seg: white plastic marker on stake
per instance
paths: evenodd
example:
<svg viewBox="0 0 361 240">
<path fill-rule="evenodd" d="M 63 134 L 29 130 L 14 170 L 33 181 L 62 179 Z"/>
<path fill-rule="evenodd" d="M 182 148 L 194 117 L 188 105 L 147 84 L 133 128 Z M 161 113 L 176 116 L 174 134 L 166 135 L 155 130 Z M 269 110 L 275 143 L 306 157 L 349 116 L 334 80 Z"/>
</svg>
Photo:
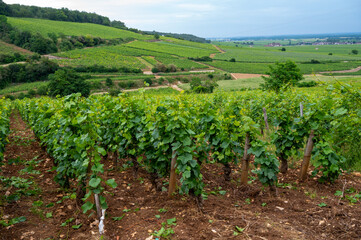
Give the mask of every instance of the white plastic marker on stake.
<svg viewBox="0 0 361 240">
<path fill-rule="evenodd" d="M 102 210 L 102 215 L 100 219 L 99 228 L 99 234 L 102 235 L 104 234 L 104 227 L 105 211 L 107 210 L 103 209 Z"/>
</svg>

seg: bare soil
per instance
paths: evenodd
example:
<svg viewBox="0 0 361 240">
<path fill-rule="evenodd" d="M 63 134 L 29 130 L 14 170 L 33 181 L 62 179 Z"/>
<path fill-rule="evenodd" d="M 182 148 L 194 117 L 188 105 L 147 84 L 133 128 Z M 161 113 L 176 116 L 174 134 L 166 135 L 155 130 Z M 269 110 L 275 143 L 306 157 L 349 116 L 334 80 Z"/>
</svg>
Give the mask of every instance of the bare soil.
<svg viewBox="0 0 361 240">
<path fill-rule="evenodd" d="M 218 46 L 216 45 L 211 45 L 219 51 L 219 53 L 224 53 L 226 52 Z M 219 54 L 218 53 L 214 53 L 210 55 L 210 58 L 213 58 L 217 55 L 215 54 Z"/>
<path fill-rule="evenodd" d="M 354 204 L 335 195 L 336 190 L 347 192 L 353 189 L 358 193 L 361 189 L 361 175 L 357 173 L 346 173 L 333 184 L 319 184 L 316 179 L 310 177 L 307 181 L 302 183 L 298 181 L 299 164 L 290 164 L 291 168 L 287 174 L 279 176 L 280 185 L 277 189 L 277 196 L 273 195 L 257 181 L 253 175 L 248 186 L 239 185 L 240 166 L 233 166 L 232 180 L 227 183 L 224 179 L 222 166 L 215 164 L 207 164 L 201 167 L 208 199 L 203 202 L 203 213 L 198 207 L 193 197 L 178 194 L 169 199 L 166 191 L 155 191 L 145 170 L 140 168 L 137 178 L 133 176 L 133 170 L 126 158 L 119 161 L 120 169 L 115 170 L 112 159 L 104 160 L 105 168 L 104 179 L 114 178 L 119 186 L 113 190 L 106 187 L 106 196 L 109 208 L 106 213 L 104 239 L 152 239 L 150 234 L 161 229 L 163 223 L 169 219 L 176 218 L 176 226 L 170 226 L 175 232 L 169 235 L 169 239 L 316 239 L 359 239 L 361 235 L 361 206 L 360 201 Z M 31 130 L 15 112 L 11 117 L 11 132 L 5 154 L 5 164 L 2 168 L 1 176 L 18 176 L 32 179 L 42 191 L 36 196 L 24 196 L 18 201 L 12 203 L 0 202 L 1 219 L 25 216 L 27 221 L 5 228 L 0 226 L 0 239 L 99 239 L 95 214 L 89 217 L 81 212 L 75 201 L 66 198 L 73 190 L 64 191 L 52 180 L 55 174 L 53 162 L 42 148 Z M 19 170 L 24 169 L 24 164 L 7 164 L 8 160 L 18 157 L 26 162 L 36 158 L 41 161 L 36 169 L 42 173 L 36 175 L 32 174 L 19 175 Z M 43 200 L 44 204 L 35 211 L 32 207 L 33 201 Z M 69 218 L 74 218 L 72 223 L 64 227 L 59 226 Z M 52 212 L 53 217 L 49 218 L 44 217 L 47 212 Z M 75 225 L 83 224 L 78 230 L 71 227 Z M 168 179 L 162 179 L 164 190 Z M 124 216 L 121 220 L 116 221 L 111 218 Z M 5 190 L 1 190 L 0 195 L 8 194 Z M 53 202 L 55 206 L 45 206 Z M 11 193 L 16 189 L 7 189 Z"/>
<path fill-rule="evenodd" d="M 267 75 L 261 74 L 252 74 L 236 73 L 231 73 L 232 77 L 235 79 L 245 79 L 258 77 L 265 76 Z"/>
<path fill-rule="evenodd" d="M 361 66 L 358 67 L 354 69 L 347 70 L 337 71 L 333 71 L 319 72 L 322 73 L 348 73 L 357 72 L 361 70 Z"/>
</svg>

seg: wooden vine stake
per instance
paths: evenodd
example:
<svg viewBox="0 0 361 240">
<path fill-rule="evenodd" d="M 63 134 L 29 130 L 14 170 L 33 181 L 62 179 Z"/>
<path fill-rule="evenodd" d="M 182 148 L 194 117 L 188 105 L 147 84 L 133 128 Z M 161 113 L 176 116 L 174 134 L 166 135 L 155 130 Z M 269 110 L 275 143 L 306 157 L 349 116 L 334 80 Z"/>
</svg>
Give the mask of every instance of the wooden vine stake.
<svg viewBox="0 0 361 240">
<path fill-rule="evenodd" d="M 102 216 L 102 210 L 100 202 L 99 196 L 98 194 L 94 194 L 94 200 L 96 207 L 97 213 L 99 220 Z"/>
<path fill-rule="evenodd" d="M 264 117 L 265 125 L 266 130 L 269 130 L 268 119 L 266 109 L 267 108 L 263 108 L 263 113 Z"/>
<path fill-rule="evenodd" d="M 173 151 L 171 163 L 170 175 L 169 186 L 168 193 L 168 195 L 170 198 L 175 191 L 176 187 L 176 171 L 175 173 L 176 167 L 176 162 L 177 160 L 176 151 Z"/>
<path fill-rule="evenodd" d="M 314 130 L 311 130 L 306 146 L 304 154 L 304 158 L 302 163 L 300 175 L 300 180 L 302 181 L 306 180 L 307 176 L 307 171 L 310 163 L 311 155 L 313 148 L 314 142 L 313 144 Z"/>
<path fill-rule="evenodd" d="M 250 157 L 248 153 L 248 149 L 250 148 L 250 134 L 248 133 L 246 133 L 245 145 L 244 150 L 244 154 L 242 160 L 241 178 L 241 184 L 243 185 L 247 184 L 248 180 L 249 163 Z"/>
<path fill-rule="evenodd" d="M 303 117 L 303 112 L 304 108 L 302 102 L 300 104 L 300 117 Z"/>
</svg>

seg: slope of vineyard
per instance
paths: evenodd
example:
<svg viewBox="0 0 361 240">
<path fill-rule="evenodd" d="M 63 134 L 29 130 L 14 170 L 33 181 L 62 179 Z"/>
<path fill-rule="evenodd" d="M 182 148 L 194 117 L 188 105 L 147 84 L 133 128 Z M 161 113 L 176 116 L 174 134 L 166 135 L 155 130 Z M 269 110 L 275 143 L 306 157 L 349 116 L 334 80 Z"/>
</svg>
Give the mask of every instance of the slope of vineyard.
<svg viewBox="0 0 361 240">
<path fill-rule="evenodd" d="M 188 58 L 180 58 L 171 54 L 171 51 L 166 52 L 162 52 L 155 48 L 144 49 L 132 47 L 133 45 L 125 44 L 127 45 L 107 46 L 94 48 L 80 49 L 54 54 L 64 59 L 55 59 L 59 64 L 67 66 L 81 65 L 90 66 L 95 64 L 116 67 L 145 68 L 145 65 L 136 57 L 150 56 L 161 63 L 168 64 L 173 64 L 180 68 L 190 69 L 193 68 L 208 68 L 205 66 L 187 59 Z M 186 50 L 189 51 L 188 47 L 184 45 L 178 45 L 180 51 Z M 150 43 L 137 41 L 141 47 L 143 44 L 147 45 Z M 192 48 L 190 52 L 188 52 L 187 56 L 193 56 Z M 209 51 L 205 49 L 200 49 L 203 51 Z M 151 63 L 155 64 L 154 61 Z"/>
<path fill-rule="evenodd" d="M 39 33 L 46 37 L 48 36 L 48 33 L 54 33 L 58 34 L 62 33 L 70 36 L 91 35 L 94 37 L 100 37 L 104 39 L 122 38 L 147 39 L 151 38 L 150 36 L 138 34 L 133 32 L 115 28 L 96 24 L 86 23 L 67 22 L 47 20 L 46 19 L 24 18 L 18 18 L 8 17 L 8 22 L 13 26 L 21 30 L 25 31 L 29 31 L 33 33 Z"/>
<path fill-rule="evenodd" d="M 33 53 L 29 51 L 16 46 L 11 44 L 6 43 L 0 40 L 0 54 L 8 55 L 12 54 L 17 53 L 28 55 L 34 54 Z"/>
</svg>

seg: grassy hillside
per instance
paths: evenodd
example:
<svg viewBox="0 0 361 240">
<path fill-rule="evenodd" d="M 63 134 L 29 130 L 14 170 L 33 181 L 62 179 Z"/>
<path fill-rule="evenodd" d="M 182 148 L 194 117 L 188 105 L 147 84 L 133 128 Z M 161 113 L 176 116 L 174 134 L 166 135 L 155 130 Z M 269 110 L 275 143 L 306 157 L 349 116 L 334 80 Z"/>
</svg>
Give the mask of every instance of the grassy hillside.
<svg viewBox="0 0 361 240">
<path fill-rule="evenodd" d="M 0 54 L 11 55 L 15 53 L 19 53 L 25 55 L 29 55 L 33 54 L 33 53 L 29 51 L 16 46 L 11 44 L 6 43 L 0 40 Z"/>
<path fill-rule="evenodd" d="M 95 37 L 100 37 L 104 39 L 108 39 L 121 38 L 125 39 L 128 38 L 143 39 L 147 39 L 152 38 L 151 36 L 143 35 L 136 33 L 111 27 L 96 24 L 86 23 L 65 22 L 40 19 L 28 18 L 16 18 L 8 17 L 8 21 L 11 25 L 16 27 L 21 30 L 26 30 L 34 33 L 38 32 L 44 36 L 46 36 L 50 33 L 57 33 L 55 34 L 64 33 L 65 35 L 74 36 L 87 35 L 89 34 Z"/>
</svg>

